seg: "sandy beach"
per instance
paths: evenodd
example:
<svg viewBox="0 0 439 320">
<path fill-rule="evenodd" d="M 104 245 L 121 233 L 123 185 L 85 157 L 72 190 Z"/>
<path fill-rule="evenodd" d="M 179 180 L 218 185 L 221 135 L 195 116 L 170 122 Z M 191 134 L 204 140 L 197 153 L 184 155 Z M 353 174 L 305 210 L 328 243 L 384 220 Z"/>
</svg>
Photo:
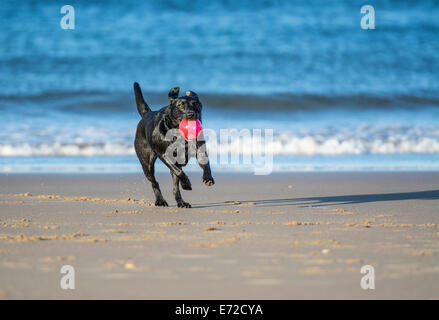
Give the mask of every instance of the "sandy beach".
<svg viewBox="0 0 439 320">
<path fill-rule="evenodd" d="M 439 299 L 439 249 L 438 210 L 439 206 L 438 173 L 420 173 L 281 173 L 264 176 L 224 173 L 215 175 L 216 185 L 210 189 L 201 184 L 201 173 L 189 173 L 194 191 L 183 193 L 183 198 L 193 205 L 192 209 L 177 209 L 171 193 L 171 179 L 169 174 L 159 174 L 158 178 L 165 197 L 171 206 L 165 209 L 152 206 L 153 193 L 141 174 L 123 175 L 14 174 L 0 176 L 0 297 L 4 299 L 32 298 L 43 299 L 267 299 L 342 299 Z M 75 290 L 61 290 L 60 284 L 62 265 L 72 265 L 75 270 Z M 372 265 L 375 269 L 375 290 L 363 290 L 360 286 L 362 265 Z"/>
</svg>

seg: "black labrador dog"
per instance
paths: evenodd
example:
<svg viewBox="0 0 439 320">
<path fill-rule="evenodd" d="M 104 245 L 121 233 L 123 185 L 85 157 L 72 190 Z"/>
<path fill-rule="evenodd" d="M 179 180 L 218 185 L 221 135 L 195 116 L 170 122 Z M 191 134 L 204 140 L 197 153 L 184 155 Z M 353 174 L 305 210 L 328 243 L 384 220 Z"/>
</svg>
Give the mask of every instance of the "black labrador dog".
<svg viewBox="0 0 439 320">
<path fill-rule="evenodd" d="M 179 87 L 175 87 L 170 90 L 168 95 L 169 99 L 169 105 L 157 111 L 151 111 L 144 99 L 139 85 L 136 81 L 134 84 L 134 90 L 137 107 L 139 113 L 142 118 L 138 124 L 134 144 L 137 156 L 142 166 L 145 176 L 151 183 L 156 199 L 155 206 L 168 206 L 162 195 L 157 181 L 154 174 L 154 164 L 158 157 L 170 170 L 173 181 L 173 191 L 178 207 L 190 208 L 192 206 L 182 199 L 179 188 L 179 182 L 184 190 L 192 190 L 191 183 L 181 168 L 187 164 L 191 156 L 196 155 L 199 164 L 203 171 L 202 179 L 204 184 L 210 186 L 214 184 L 214 180 L 212 176 L 208 158 L 204 139 L 201 133 L 195 143 L 195 154 L 189 150 L 188 141 L 176 136 L 171 140 L 167 135 L 168 131 L 173 129 L 178 132 L 179 125 L 181 120 L 201 120 L 202 105 L 196 93 L 191 91 L 187 91 L 185 96 L 178 97 L 179 91 Z M 175 161 L 176 152 L 171 148 L 175 146 L 176 141 L 182 144 L 184 152 L 183 160 Z M 171 153 L 174 157 L 169 157 L 169 149 Z"/>
</svg>

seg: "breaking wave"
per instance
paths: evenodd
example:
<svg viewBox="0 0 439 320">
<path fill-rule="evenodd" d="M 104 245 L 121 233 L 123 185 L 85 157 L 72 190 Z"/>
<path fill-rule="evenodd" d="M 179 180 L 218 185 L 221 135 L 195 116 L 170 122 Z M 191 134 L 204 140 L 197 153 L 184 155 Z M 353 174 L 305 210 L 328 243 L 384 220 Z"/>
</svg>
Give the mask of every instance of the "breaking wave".
<svg viewBox="0 0 439 320">
<path fill-rule="evenodd" d="M 398 127 L 388 126 L 386 127 L 363 127 L 356 130 L 345 130 L 324 129 L 301 133 L 288 131 L 274 132 L 273 138 L 269 139 L 263 136 L 261 140 L 255 139 L 251 136 L 242 135 L 235 139 L 227 139 L 227 142 L 220 142 L 219 131 L 215 131 L 216 137 L 212 139 L 207 138 L 207 146 L 210 154 L 250 154 L 255 151 L 277 155 L 339 155 L 384 154 L 439 153 L 439 126 L 430 126 Z M 64 137 L 63 141 L 26 142 L 22 141 L 18 142 L 0 143 L 0 156 L 102 156 L 131 155 L 135 154 L 132 141 L 132 134 L 105 142 L 101 139 L 89 139 L 85 136 L 80 139 L 76 137 L 70 141 Z M 95 142 L 89 143 L 83 143 L 90 140 Z M 51 137 L 57 137 L 56 133 Z"/>
</svg>

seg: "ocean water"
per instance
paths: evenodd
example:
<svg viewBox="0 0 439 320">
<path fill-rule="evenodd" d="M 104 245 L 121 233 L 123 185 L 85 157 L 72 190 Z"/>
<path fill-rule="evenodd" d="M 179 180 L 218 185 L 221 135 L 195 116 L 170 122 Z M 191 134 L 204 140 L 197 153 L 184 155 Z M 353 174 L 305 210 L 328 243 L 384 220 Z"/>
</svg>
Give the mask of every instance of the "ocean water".
<svg viewBox="0 0 439 320">
<path fill-rule="evenodd" d="M 167 91 L 175 85 L 198 92 L 203 104 L 203 127 L 219 134 L 221 129 L 273 129 L 273 139 L 260 147 L 273 154 L 274 171 L 337 170 L 439 170 L 439 3 L 435 1 L 372 1 L 375 11 L 375 30 L 362 30 L 360 26 L 362 1 L 222 1 L 69 1 L 75 9 L 75 30 L 62 30 L 59 1 L 2 1 L 0 12 L 0 172 L 136 172 L 141 170 L 133 150 L 134 131 L 139 120 L 132 91 L 132 82 L 138 81 L 150 106 L 157 109 L 167 104 Z M 213 154 L 238 153 L 254 142 L 244 137 L 240 145 L 208 140 L 208 149 Z M 224 165 L 213 161 L 215 170 L 251 171 L 251 166 L 243 163 Z M 199 170 L 193 161 L 187 170 Z M 162 164 L 157 170 L 167 170 Z"/>
</svg>

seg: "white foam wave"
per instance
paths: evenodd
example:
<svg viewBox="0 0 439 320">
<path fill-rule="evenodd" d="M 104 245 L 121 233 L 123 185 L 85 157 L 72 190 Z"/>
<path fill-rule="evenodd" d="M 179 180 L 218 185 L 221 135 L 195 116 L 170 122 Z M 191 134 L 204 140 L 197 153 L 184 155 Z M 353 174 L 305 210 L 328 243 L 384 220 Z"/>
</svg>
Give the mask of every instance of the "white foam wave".
<svg viewBox="0 0 439 320">
<path fill-rule="evenodd" d="M 0 144 L 0 156 L 102 156 L 125 155 L 130 155 L 134 154 L 134 150 L 133 146 L 122 144 L 113 143 L 89 145 L 79 144 L 74 144 L 48 143 L 32 145 L 25 143 L 20 144 Z"/>
<path fill-rule="evenodd" d="M 207 147 L 210 154 L 232 154 L 249 155 L 255 152 L 268 153 L 275 155 L 336 155 L 351 154 L 355 155 L 368 154 L 439 153 L 439 135 L 425 136 L 401 134 L 397 135 L 379 135 L 366 137 L 352 133 L 325 136 L 316 134 L 310 134 L 301 136 L 286 132 L 275 135 L 271 141 L 256 141 L 251 137 L 242 137 L 238 140 L 220 144 L 218 141 L 208 141 Z M 135 155 L 133 144 L 127 141 L 123 143 L 116 142 L 88 144 L 80 143 L 63 143 L 57 142 L 49 143 L 6 143 L 0 144 L 0 156 L 100 156 Z"/>
</svg>

